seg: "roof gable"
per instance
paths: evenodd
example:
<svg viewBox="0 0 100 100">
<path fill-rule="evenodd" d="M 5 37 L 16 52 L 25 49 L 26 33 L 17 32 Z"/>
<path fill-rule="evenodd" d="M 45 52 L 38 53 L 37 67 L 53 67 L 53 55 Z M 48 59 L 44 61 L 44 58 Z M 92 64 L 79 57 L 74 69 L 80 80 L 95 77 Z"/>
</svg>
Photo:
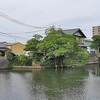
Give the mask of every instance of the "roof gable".
<svg viewBox="0 0 100 100">
<path fill-rule="evenodd" d="M 78 28 L 79 29 L 73 29 L 63 30 L 63 32 L 67 33 L 65 34 L 70 34 L 75 36 L 78 37 L 86 38 L 86 37 L 82 31 Z"/>
<path fill-rule="evenodd" d="M 73 33 L 75 34 L 73 35 L 78 36 L 82 37 L 82 33 L 81 35 L 80 32 Z"/>
</svg>

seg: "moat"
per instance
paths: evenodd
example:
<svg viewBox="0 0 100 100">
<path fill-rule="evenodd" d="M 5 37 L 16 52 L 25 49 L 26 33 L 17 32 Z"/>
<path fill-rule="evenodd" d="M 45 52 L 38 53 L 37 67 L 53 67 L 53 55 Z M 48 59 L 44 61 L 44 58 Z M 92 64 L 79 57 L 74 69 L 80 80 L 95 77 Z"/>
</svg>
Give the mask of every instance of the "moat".
<svg viewBox="0 0 100 100">
<path fill-rule="evenodd" d="M 83 67 L 79 68 L 75 68 L 51 69 L 45 69 L 23 70 L 15 70 L 11 69 L 5 70 L 0 70 L 0 100 L 99 100 L 100 98 L 100 68 L 97 63 L 92 65 L 87 65 Z"/>
</svg>

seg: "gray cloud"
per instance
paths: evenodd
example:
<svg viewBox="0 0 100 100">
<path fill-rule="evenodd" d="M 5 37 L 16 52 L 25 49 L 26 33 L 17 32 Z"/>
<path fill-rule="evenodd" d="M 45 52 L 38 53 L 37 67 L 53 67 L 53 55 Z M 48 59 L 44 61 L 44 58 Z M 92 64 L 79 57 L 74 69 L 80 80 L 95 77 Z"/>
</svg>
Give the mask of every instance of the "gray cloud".
<svg viewBox="0 0 100 100">
<path fill-rule="evenodd" d="M 100 0 L 64 0 L 2 0 L 4 1 L 0 2 L 0 12 L 2 12 L 6 14 L 11 17 L 28 24 L 35 26 L 44 26 L 49 25 L 49 26 L 53 24 L 57 27 L 60 25 L 60 27 L 65 29 L 70 28 L 76 28 L 73 26 L 79 26 L 79 28 L 82 28 L 87 37 L 90 38 L 92 37 L 92 26 L 97 26 L 100 24 L 99 20 L 100 16 L 99 9 L 100 11 L 100 5 L 99 7 L 100 1 Z M 22 26 L 9 21 L 1 17 L 0 16 L 0 20 L 1 24 L 0 25 L 7 28 L 7 30 L 5 30 L 2 28 L 0 28 L 0 31 L 8 32 L 19 32 L 26 31 L 30 30 L 30 28 L 24 27 Z M 20 35 L 21 37 L 24 35 Z M 18 41 L 20 42 L 20 38 Z M 13 39 L 12 41 L 14 41 Z M 86 31 L 87 30 L 89 31 Z"/>
</svg>

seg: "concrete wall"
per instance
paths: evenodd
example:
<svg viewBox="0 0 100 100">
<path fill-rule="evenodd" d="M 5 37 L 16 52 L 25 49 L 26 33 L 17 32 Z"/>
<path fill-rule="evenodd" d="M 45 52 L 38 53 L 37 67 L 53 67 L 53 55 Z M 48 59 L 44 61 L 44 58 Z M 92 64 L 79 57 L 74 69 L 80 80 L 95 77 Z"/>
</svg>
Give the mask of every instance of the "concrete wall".
<svg viewBox="0 0 100 100">
<path fill-rule="evenodd" d="M 7 60 L 0 60 L 0 69 L 3 69 L 8 68 L 9 61 Z"/>
</svg>

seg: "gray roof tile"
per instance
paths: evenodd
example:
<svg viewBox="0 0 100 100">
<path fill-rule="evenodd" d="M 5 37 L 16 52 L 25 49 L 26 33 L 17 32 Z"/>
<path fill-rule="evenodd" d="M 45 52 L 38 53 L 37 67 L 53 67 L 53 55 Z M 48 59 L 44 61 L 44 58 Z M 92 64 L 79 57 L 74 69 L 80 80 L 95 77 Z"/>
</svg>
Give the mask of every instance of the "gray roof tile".
<svg viewBox="0 0 100 100">
<path fill-rule="evenodd" d="M 63 32 L 67 33 L 65 34 L 69 34 L 74 35 L 77 31 L 78 33 L 78 31 L 82 34 L 83 38 L 87 38 L 86 37 L 82 31 L 78 28 L 76 29 L 71 29 L 63 30 Z"/>
</svg>

